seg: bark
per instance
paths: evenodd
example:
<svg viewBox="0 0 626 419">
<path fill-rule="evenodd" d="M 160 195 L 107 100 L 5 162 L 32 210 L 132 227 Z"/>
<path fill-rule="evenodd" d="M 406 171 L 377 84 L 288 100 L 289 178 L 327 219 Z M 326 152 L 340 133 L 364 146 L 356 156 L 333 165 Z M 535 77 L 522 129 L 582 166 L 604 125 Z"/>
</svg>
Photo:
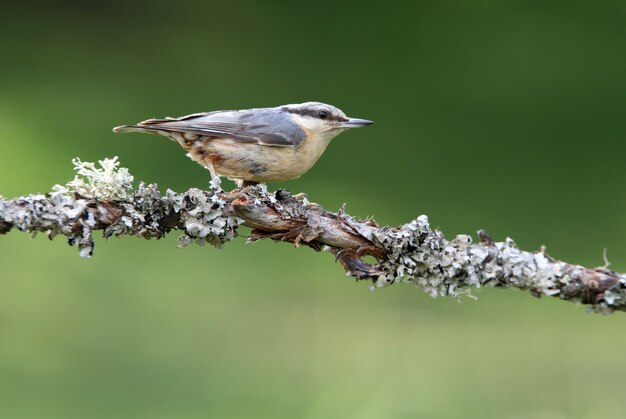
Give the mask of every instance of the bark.
<svg viewBox="0 0 626 419">
<path fill-rule="evenodd" d="M 219 248 L 237 236 L 240 226 L 251 227 L 248 242 L 266 239 L 288 242 L 298 247 L 304 246 L 333 254 L 349 275 L 359 280 L 371 280 L 373 289 L 401 282 L 410 282 L 434 297 L 441 296 L 461 297 L 482 286 L 523 289 L 537 297 L 548 296 L 587 305 L 590 310 L 606 314 L 626 310 L 626 276 L 603 267 L 593 269 L 556 260 L 546 254 L 545 249 L 535 252 L 521 251 L 509 237 L 504 242 L 495 242 L 482 230 L 478 232 L 478 242 L 474 243 L 469 235 L 458 235 L 449 241 L 438 231 L 431 228 L 425 214 L 399 227 L 379 227 L 373 219 L 359 220 L 341 210 L 336 213 L 327 211 L 304 196 L 295 196 L 283 189 L 271 194 L 264 185 L 248 187 L 230 192 L 222 191 L 217 183 L 209 190 L 191 189 L 181 194 L 169 190 L 162 196 L 156 185 L 141 184 L 134 192 L 131 187 L 132 178 L 114 159 L 101 161 L 102 169 L 96 169 L 92 163 L 74 162 L 80 176 L 65 186 L 56 186 L 54 192 L 10 199 L 0 198 L 0 235 L 15 229 L 26 232 L 45 232 L 52 238 L 57 235 L 66 236 L 69 244 L 77 246 L 82 257 L 92 256 L 94 247 L 93 232 L 102 229 L 104 237 L 131 235 L 146 238 L 160 238 L 174 230 L 181 230 L 180 245 L 209 243 Z M 364 256 L 373 256 L 376 262 L 367 263 Z"/>
</svg>

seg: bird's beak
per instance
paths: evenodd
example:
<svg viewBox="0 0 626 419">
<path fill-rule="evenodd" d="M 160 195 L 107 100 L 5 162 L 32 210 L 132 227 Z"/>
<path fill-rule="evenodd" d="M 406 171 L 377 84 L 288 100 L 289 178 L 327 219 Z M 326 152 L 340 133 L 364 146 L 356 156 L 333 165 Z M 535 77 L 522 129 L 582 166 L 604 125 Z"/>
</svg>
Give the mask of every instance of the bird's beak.
<svg viewBox="0 0 626 419">
<path fill-rule="evenodd" d="M 362 127 L 373 124 L 375 122 L 373 121 L 364 119 L 354 118 L 349 118 L 348 121 L 342 122 L 339 125 L 340 128 L 345 128 L 343 129 Z"/>
</svg>

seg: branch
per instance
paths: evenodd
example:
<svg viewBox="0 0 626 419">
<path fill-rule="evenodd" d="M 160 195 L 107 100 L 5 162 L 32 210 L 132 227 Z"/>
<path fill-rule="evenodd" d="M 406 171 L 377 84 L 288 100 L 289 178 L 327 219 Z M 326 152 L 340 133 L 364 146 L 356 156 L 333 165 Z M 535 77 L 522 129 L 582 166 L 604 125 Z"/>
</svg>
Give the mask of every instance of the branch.
<svg viewBox="0 0 626 419">
<path fill-rule="evenodd" d="M 239 225 L 252 228 L 248 243 L 269 238 L 332 253 L 343 266 L 347 274 L 356 278 L 372 280 L 372 289 L 409 281 L 432 296 L 447 296 L 458 297 L 469 294 L 473 287 L 489 286 L 527 290 L 536 297 L 547 296 L 588 305 L 590 310 L 606 314 L 616 311 L 626 311 L 626 274 L 617 273 L 604 267 L 592 269 L 555 260 L 545 253 L 545 249 L 535 252 L 520 251 L 509 237 L 504 242 L 495 242 L 482 230 L 478 232 L 479 242 L 473 243 L 470 235 L 458 235 L 452 240 L 445 239 L 441 232 L 432 229 L 425 214 L 399 227 L 379 227 L 373 219 L 358 220 L 341 210 L 336 213 L 328 212 L 317 204 L 309 203 L 306 196 L 295 196 L 283 189 L 270 194 L 263 184 L 225 193 L 216 182 L 208 191 L 193 188 L 181 194 L 168 190 L 162 197 L 156 185 L 140 184 L 137 190 L 132 190 L 132 177 L 115 159 L 100 160 L 100 167 L 74 159 L 78 176 L 65 186 L 56 185 L 50 193 L 7 199 L 0 197 L 0 235 L 14 228 L 27 232 L 46 232 L 50 238 L 60 234 L 66 236 L 70 245 L 77 245 L 81 256 L 92 256 L 94 247 L 93 230 L 103 230 L 104 237 L 131 235 L 146 238 L 160 238 L 174 230 L 181 230 L 180 246 L 209 243 L 219 248 L 237 236 Z M 371 264 L 362 259 L 366 256 L 373 256 L 377 263 Z"/>
</svg>

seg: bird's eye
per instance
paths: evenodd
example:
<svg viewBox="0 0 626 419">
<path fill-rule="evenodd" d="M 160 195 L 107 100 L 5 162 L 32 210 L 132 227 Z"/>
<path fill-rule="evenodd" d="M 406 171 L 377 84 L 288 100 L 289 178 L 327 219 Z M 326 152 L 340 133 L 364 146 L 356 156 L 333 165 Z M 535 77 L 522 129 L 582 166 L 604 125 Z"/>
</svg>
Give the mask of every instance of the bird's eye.
<svg viewBox="0 0 626 419">
<path fill-rule="evenodd" d="M 321 110 L 320 112 L 319 110 L 318 117 L 321 119 L 327 119 L 328 115 L 328 112 L 323 110 Z"/>
</svg>

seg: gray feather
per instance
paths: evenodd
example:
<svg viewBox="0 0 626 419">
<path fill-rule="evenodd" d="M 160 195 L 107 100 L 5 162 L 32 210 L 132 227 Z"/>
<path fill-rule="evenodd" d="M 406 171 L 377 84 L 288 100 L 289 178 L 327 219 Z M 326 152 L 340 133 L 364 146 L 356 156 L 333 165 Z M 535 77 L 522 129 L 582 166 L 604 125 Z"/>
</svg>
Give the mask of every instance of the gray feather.
<svg viewBox="0 0 626 419">
<path fill-rule="evenodd" d="M 177 118 L 155 119 L 150 119 L 135 125 L 122 126 L 114 128 L 115 132 L 147 131 L 152 132 L 174 132 L 189 133 L 208 137 L 227 138 L 242 142 L 255 142 L 263 145 L 274 146 L 298 146 L 305 138 L 305 133 L 301 127 L 295 123 L 289 114 L 277 108 L 261 108 L 248 110 L 232 111 L 219 111 L 203 113 L 198 113 Z"/>
</svg>

